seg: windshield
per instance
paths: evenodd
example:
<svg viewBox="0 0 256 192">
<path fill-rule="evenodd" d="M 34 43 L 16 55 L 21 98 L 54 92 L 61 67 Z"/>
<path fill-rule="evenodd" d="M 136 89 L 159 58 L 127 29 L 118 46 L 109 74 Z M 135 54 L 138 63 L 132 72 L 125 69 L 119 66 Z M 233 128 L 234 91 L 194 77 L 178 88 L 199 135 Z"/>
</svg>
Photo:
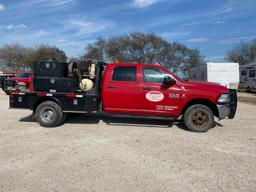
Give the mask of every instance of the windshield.
<svg viewBox="0 0 256 192">
<path fill-rule="evenodd" d="M 31 76 L 31 74 L 29 73 L 25 73 L 21 74 L 16 74 L 16 77 L 21 78 L 27 78 Z"/>
<path fill-rule="evenodd" d="M 0 78 L 3 79 L 10 78 L 15 76 L 16 75 L 6 74 L 8 75 L 4 74 L 2 75 L 1 73 Z"/>
</svg>

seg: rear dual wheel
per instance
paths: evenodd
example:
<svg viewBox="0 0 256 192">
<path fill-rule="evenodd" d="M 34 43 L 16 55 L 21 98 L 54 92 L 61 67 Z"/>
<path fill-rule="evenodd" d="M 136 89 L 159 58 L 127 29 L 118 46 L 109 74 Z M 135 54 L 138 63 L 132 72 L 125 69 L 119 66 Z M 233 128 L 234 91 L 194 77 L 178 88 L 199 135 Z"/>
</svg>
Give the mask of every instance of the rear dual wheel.
<svg viewBox="0 0 256 192">
<path fill-rule="evenodd" d="M 214 126 L 214 117 L 213 113 L 211 109 L 204 105 L 198 104 L 190 106 L 185 112 L 184 117 L 184 122 L 186 126 L 190 131 L 197 132 L 206 132 Z"/>
<path fill-rule="evenodd" d="M 65 120 L 66 116 L 66 114 L 64 114 L 60 106 L 56 103 L 52 101 L 46 101 L 42 103 L 37 107 L 35 114 L 36 119 L 41 126 L 46 127 L 55 127 L 59 125 Z"/>
</svg>

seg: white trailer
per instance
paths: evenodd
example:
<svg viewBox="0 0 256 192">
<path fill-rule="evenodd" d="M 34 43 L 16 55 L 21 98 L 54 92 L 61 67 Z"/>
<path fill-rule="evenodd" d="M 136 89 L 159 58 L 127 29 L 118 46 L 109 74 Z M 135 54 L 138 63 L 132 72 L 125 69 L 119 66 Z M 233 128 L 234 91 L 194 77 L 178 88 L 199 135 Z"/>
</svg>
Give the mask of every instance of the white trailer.
<svg viewBox="0 0 256 192">
<path fill-rule="evenodd" d="M 230 89 L 238 89 L 239 81 L 239 64 L 237 63 L 217 63 L 207 62 L 207 64 L 196 67 L 190 70 L 189 74 L 190 76 L 190 80 L 194 80 L 211 82 L 220 84 Z"/>
<path fill-rule="evenodd" d="M 256 62 L 253 63 L 245 65 L 241 65 L 240 68 L 240 83 L 239 88 L 244 90 L 251 91 L 256 91 Z"/>
</svg>

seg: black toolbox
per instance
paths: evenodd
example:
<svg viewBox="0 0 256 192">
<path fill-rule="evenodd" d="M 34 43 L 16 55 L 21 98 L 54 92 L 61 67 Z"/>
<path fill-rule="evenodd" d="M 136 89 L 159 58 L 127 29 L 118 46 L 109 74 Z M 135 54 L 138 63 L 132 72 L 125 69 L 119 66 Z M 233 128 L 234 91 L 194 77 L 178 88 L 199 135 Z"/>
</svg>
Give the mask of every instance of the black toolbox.
<svg viewBox="0 0 256 192">
<path fill-rule="evenodd" d="M 73 92 L 75 87 L 75 83 L 73 78 L 61 78 L 51 77 L 53 78 L 47 77 L 37 77 L 33 78 L 33 85 L 34 91 L 39 92 L 43 92 L 62 93 L 68 93 Z"/>
<path fill-rule="evenodd" d="M 68 77 L 68 63 L 64 62 L 35 62 L 34 65 L 34 77 Z"/>
</svg>

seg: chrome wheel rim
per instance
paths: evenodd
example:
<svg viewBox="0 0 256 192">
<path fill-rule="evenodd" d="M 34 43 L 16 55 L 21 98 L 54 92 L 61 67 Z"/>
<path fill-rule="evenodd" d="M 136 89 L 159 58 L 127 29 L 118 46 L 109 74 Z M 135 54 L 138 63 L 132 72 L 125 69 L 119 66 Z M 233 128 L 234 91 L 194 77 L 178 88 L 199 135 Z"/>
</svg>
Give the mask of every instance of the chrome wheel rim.
<svg viewBox="0 0 256 192">
<path fill-rule="evenodd" d="M 52 122 L 54 120 L 55 116 L 55 115 L 54 111 L 50 108 L 45 108 L 47 109 L 42 110 L 41 115 L 42 120 L 47 123 Z"/>
</svg>

